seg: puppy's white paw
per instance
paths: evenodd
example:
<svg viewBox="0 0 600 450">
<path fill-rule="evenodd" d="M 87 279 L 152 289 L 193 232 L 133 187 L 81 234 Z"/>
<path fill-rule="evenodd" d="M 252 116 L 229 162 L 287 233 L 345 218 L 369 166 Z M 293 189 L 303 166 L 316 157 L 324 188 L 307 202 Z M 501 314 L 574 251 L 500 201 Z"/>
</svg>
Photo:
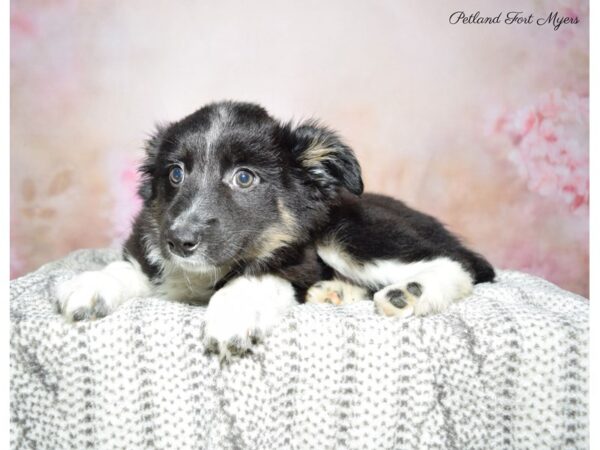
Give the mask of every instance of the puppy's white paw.
<svg viewBox="0 0 600 450">
<path fill-rule="evenodd" d="M 152 290 L 152 286 L 148 279 L 135 261 L 128 261 L 120 260 L 109 264 L 101 270 L 84 272 L 67 281 L 62 282 L 55 288 L 60 310 L 68 320 L 76 321 L 91 318 L 100 318 L 106 316 L 118 307 L 121 303 L 130 298 L 148 295 Z"/>
<path fill-rule="evenodd" d="M 205 316 L 203 343 L 208 351 L 218 353 L 221 359 L 229 359 L 236 355 L 240 355 L 246 352 L 255 344 L 263 340 L 286 312 L 296 304 L 294 290 L 289 282 L 281 278 L 271 275 L 266 275 L 259 277 L 240 277 L 232 281 L 219 290 L 211 297 Z"/>
<path fill-rule="evenodd" d="M 412 315 L 421 316 L 446 310 L 450 304 L 467 296 L 472 292 L 473 282 L 469 273 L 458 263 L 445 258 L 441 258 L 426 263 L 425 267 L 417 273 L 386 287 L 375 293 L 374 298 L 375 308 L 378 313 L 388 316 L 408 317 Z"/>
<path fill-rule="evenodd" d="M 376 310 L 379 314 L 388 316 L 407 317 L 414 315 L 421 316 L 444 311 L 454 302 L 459 300 L 470 294 L 472 290 L 472 283 L 467 276 L 463 281 L 448 285 L 423 278 L 390 285 L 375 293 L 373 298 Z"/>
<path fill-rule="evenodd" d="M 421 284 L 416 282 L 410 282 L 391 285 L 375 293 L 373 298 L 376 310 L 379 314 L 389 316 L 408 317 L 414 314 L 418 302 L 422 301 L 421 297 L 423 293 L 423 288 Z M 418 310 L 423 311 L 422 307 Z"/>
<path fill-rule="evenodd" d="M 103 271 L 88 271 L 77 275 L 73 278 L 60 283 L 56 288 L 56 293 L 60 309 L 63 315 L 70 321 L 76 321 L 93 318 L 100 318 L 106 316 L 111 312 L 122 302 L 123 296 L 121 283 L 112 276 Z"/>
<path fill-rule="evenodd" d="M 306 294 L 306 302 L 320 304 L 324 303 L 336 305 L 342 305 L 354 303 L 360 300 L 368 299 L 368 293 L 367 289 L 339 280 L 328 280 L 319 282 L 310 287 Z"/>
</svg>

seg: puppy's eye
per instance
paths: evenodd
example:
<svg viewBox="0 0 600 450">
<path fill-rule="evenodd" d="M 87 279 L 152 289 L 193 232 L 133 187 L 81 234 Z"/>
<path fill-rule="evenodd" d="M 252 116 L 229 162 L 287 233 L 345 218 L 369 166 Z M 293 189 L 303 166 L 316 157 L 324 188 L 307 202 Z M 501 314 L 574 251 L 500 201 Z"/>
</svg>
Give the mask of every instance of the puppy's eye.
<svg viewBox="0 0 600 450">
<path fill-rule="evenodd" d="M 169 174 L 169 179 L 172 185 L 176 186 L 180 184 L 183 180 L 185 175 L 184 172 L 183 168 L 177 165 L 171 168 Z"/>
<path fill-rule="evenodd" d="M 238 187 L 244 189 L 249 187 L 254 184 L 256 178 L 254 174 L 250 171 L 246 169 L 241 169 L 234 174 L 234 184 Z"/>
</svg>

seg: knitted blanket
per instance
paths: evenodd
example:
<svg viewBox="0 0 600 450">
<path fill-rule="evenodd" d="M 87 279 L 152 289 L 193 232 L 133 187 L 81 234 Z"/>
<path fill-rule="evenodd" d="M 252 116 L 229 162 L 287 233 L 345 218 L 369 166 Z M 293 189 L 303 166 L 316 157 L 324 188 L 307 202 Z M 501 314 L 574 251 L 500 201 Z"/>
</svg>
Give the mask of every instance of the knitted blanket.
<svg viewBox="0 0 600 450">
<path fill-rule="evenodd" d="M 477 285 L 473 295 L 444 313 L 423 318 L 395 319 L 375 315 L 371 301 L 348 306 L 300 305 L 293 309 L 265 342 L 247 356 L 222 365 L 216 356 L 205 353 L 199 336 L 205 308 L 150 298 L 131 300 L 105 319 L 69 324 L 58 314 L 50 286 L 75 272 L 98 268 L 119 256 L 114 250 L 81 250 L 11 283 L 11 448 L 62 449 L 104 448 L 223 449 L 426 449 L 588 448 L 587 349 L 588 329 L 588 301 L 535 276 L 500 270 L 497 283 Z"/>
</svg>

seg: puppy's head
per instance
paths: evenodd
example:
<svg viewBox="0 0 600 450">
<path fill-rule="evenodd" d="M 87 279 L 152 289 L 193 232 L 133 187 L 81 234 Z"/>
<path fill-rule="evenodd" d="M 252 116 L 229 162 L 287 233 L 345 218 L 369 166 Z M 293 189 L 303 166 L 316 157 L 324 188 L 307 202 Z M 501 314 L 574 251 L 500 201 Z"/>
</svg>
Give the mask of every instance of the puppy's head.
<svg viewBox="0 0 600 450">
<path fill-rule="evenodd" d="M 326 220 L 328 211 L 344 189 L 359 196 L 363 188 L 359 165 L 351 149 L 342 142 L 335 133 L 313 122 L 303 123 L 296 127 L 276 121 L 261 107 L 246 103 L 222 102 L 206 106 L 180 121 L 158 129 L 147 145 L 147 156 L 142 168 L 143 180 L 139 190 L 154 234 L 149 244 L 160 250 L 162 257 L 189 270 L 203 271 L 256 260 L 267 260 L 281 248 L 306 242 L 312 232 Z"/>
</svg>

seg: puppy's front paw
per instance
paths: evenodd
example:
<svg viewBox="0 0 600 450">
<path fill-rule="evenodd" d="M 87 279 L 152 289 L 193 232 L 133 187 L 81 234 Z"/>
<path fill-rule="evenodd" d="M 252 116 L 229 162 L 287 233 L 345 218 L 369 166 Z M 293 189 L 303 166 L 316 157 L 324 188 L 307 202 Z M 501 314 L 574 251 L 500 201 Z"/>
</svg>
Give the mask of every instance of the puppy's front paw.
<svg viewBox="0 0 600 450">
<path fill-rule="evenodd" d="M 213 295 L 207 308 L 205 318 L 203 342 L 206 349 L 220 355 L 222 359 L 228 359 L 236 355 L 240 355 L 249 350 L 252 344 L 260 341 L 267 330 L 261 328 L 260 311 L 254 311 L 243 304 L 244 298 L 239 296 L 245 295 L 232 289 L 222 289 Z"/>
<path fill-rule="evenodd" d="M 88 271 L 77 275 L 73 278 L 60 283 L 56 288 L 56 293 L 60 310 L 67 320 L 74 321 L 104 317 L 114 310 L 122 301 L 122 286 L 114 277 L 102 271 Z"/>
<path fill-rule="evenodd" d="M 251 277 L 241 277 L 234 280 L 216 292 L 212 297 L 207 308 L 205 319 L 203 341 L 206 350 L 219 354 L 221 359 L 230 359 L 234 356 L 244 354 L 255 344 L 262 341 L 271 331 L 285 312 L 296 303 L 294 299 L 294 291 L 290 283 L 275 276 L 267 275 L 259 278 Z"/>
</svg>

